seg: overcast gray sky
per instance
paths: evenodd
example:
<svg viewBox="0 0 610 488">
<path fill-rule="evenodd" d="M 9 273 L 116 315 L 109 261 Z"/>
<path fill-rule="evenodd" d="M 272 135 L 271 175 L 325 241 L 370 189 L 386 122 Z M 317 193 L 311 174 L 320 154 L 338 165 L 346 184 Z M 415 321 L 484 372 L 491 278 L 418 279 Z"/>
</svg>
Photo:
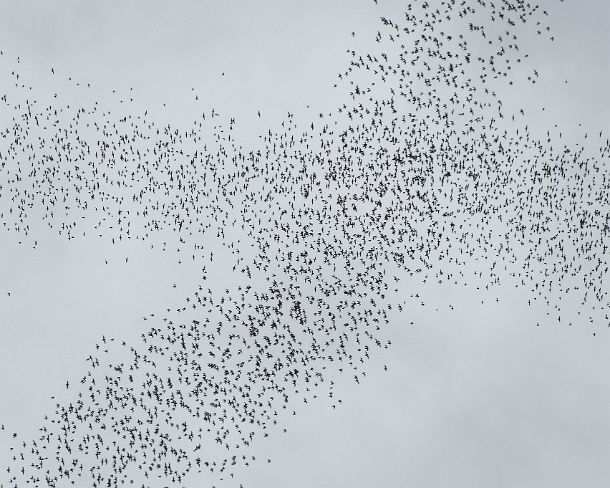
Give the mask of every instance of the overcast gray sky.
<svg viewBox="0 0 610 488">
<path fill-rule="evenodd" d="M 370 373 L 360 385 L 341 380 L 338 387 L 343 404 L 333 411 L 325 399 L 302 406 L 295 417 L 287 418 L 288 435 L 273 435 L 256 443 L 256 456 L 274 461 L 254 464 L 225 486 L 268 487 L 542 487 L 605 487 L 610 476 L 610 416 L 610 335 L 602 323 L 595 338 L 588 323 L 558 324 L 545 317 L 546 309 L 527 306 L 528 293 L 509 282 L 492 293 L 501 300 L 485 300 L 471 287 L 401 285 L 400 293 L 419 292 L 429 306 L 392 315 L 387 333 L 393 345 L 371 360 Z M 121 110 L 117 92 L 133 87 L 138 108 L 150 109 L 160 121 L 190 121 L 199 108 L 237 117 L 240 139 L 247 145 L 291 111 L 304 119 L 333 110 L 342 102 L 333 86 L 337 73 L 346 65 L 352 30 L 363 34 L 376 31 L 378 12 L 369 0 L 247 1 L 20 1 L 0 1 L 0 47 L 13 57 L 20 56 L 23 69 L 44 91 L 67 90 L 67 81 L 50 77 L 49 70 L 91 84 L 94 95 L 68 91 L 65 97 L 104 99 L 107 106 Z M 179 305 L 198 282 L 199 270 L 177 265 L 177 256 L 128 244 L 113 246 L 93 236 L 69 242 L 41 223 L 36 228 L 37 248 L 10 231 L 0 230 L 0 421 L 9 430 L 31 437 L 55 402 L 49 397 L 65 395 L 66 378 L 76 383 L 86 369 L 84 359 L 103 335 L 134 339 L 149 326 L 141 316 Z M 557 41 L 531 49 L 530 62 L 540 70 L 539 86 L 506 91 L 506 103 L 526 107 L 534 130 L 560 125 L 567 139 L 582 140 L 582 133 L 610 130 L 610 4 L 602 0 L 547 2 Z M 209 280 L 220 288 L 237 283 L 221 265 L 211 266 Z M 401 2 L 386 2 L 389 12 L 400 12 Z M 198 105 L 193 108 L 191 87 L 198 95 Z"/>
</svg>

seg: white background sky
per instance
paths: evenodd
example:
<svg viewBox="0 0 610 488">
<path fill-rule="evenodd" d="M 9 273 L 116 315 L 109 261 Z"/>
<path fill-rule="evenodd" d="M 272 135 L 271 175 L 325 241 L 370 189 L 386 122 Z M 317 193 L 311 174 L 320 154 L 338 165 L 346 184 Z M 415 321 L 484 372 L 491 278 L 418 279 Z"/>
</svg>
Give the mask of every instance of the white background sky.
<svg viewBox="0 0 610 488">
<path fill-rule="evenodd" d="M 527 292 L 508 285 L 493 292 L 501 301 L 485 300 L 472 288 L 414 287 L 430 305 L 392 316 L 388 333 L 394 345 L 371 362 L 370 373 L 361 385 L 341 384 L 343 405 L 334 412 L 325 400 L 310 404 L 287 422 L 288 434 L 273 436 L 256 444 L 261 458 L 273 458 L 272 464 L 257 463 L 239 476 L 247 487 L 539 487 L 608 486 L 610 445 L 610 335 L 602 323 L 595 338 L 588 324 L 534 324 L 546 311 L 527 306 Z M 105 1 L 0 2 L 0 48 L 20 59 L 40 88 L 55 90 L 63 83 L 48 76 L 51 65 L 62 76 L 93 83 L 94 96 L 116 105 L 111 92 L 133 87 L 141 107 L 156 107 L 159 119 L 181 120 L 193 86 L 203 106 L 236 116 L 245 142 L 289 112 L 330 111 L 340 102 L 331 84 L 344 65 L 352 31 L 375 30 L 378 14 L 371 2 L 360 0 L 257 1 Z M 33 432 L 68 378 L 77 378 L 85 368 L 84 359 L 102 334 L 130 338 L 149 326 L 140 317 L 156 310 L 178 304 L 199 276 L 160 251 L 142 252 L 135 247 L 112 248 L 94 237 L 68 242 L 41 226 L 37 232 L 38 248 L 18 244 L 19 236 L 0 230 L 0 422 L 14 432 Z M 579 141 L 584 130 L 608 130 L 610 118 L 610 4 L 602 0 L 548 2 L 557 41 L 530 54 L 543 79 L 536 89 L 506 94 L 531 112 L 532 126 L 562 125 L 566 136 Z M 221 268 L 212 271 L 211 280 L 223 280 Z"/>
</svg>

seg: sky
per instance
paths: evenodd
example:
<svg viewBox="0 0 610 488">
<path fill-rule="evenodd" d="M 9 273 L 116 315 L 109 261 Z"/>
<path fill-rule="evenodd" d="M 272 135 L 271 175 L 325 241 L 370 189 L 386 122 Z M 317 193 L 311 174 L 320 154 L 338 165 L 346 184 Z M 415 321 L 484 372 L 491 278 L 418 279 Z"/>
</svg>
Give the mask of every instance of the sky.
<svg viewBox="0 0 610 488">
<path fill-rule="evenodd" d="M 337 377 L 337 392 L 344 402 L 334 410 L 326 398 L 295 406 L 297 415 L 285 418 L 286 435 L 276 432 L 258 441 L 252 450 L 260 460 L 219 486 L 273 487 L 539 487 L 606 486 L 610 475 L 610 419 L 606 413 L 610 400 L 610 336 L 605 323 L 590 324 L 583 316 L 571 326 L 548 317 L 543 305 L 527 306 L 528 292 L 508 280 L 491 292 L 460 286 L 401 282 L 396 295 L 418 293 L 427 305 L 392 314 L 385 333 L 392 347 L 374 353 L 361 384 Z M 0 3 L 0 49 L 21 60 L 23 71 L 42 93 L 59 91 L 75 103 L 96 98 L 115 111 L 150 111 L 158 122 L 188 123 L 201 111 L 218 110 L 225 118 L 236 117 L 238 141 L 247 147 L 291 113 L 304 122 L 337 108 L 346 96 L 332 86 L 348 61 L 346 51 L 353 42 L 365 42 L 377 28 L 379 12 L 371 0 L 208 1 L 33 1 Z M 184 296 L 198 284 L 200 269 L 178 263 L 180 255 L 130 242 L 115 247 L 92 233 L 70 242 L 42 222 L 34 223 L 36 240 L 0 229 L 0 422 L 9 430 L 30 438 L 57 399 L 70 399 L 64 383 L 76 383 L 86 369 L 85 359 L 103 336 L 134 340 L 151 325 L 142 317 L 181 306 Z M 502 88 L 506 107 L 525 107 L 527 123 L 534 131 L 559 130 L 566 141 L 583 141 L 583 134 L 610 130 L 610 64 L 610 4 L 601 0 L 540 2 L 549 11 L 556 41 L 530 47 L 530 64 L 539 68 L 541 80 L 537 87 Z M 240 284 L 221 259 L 209 264 L 208 282 L 220 289 Z M 378 1 L 385 12 L 400 13 L 404 3 Z M 128 107 L 121 101 L 132 86 L 135 101 Z M 92 86 L 75 88 L 67 77 Z M 7 455 L 7 446 L 0 437 L 0 454 Z"/>
</svg>

